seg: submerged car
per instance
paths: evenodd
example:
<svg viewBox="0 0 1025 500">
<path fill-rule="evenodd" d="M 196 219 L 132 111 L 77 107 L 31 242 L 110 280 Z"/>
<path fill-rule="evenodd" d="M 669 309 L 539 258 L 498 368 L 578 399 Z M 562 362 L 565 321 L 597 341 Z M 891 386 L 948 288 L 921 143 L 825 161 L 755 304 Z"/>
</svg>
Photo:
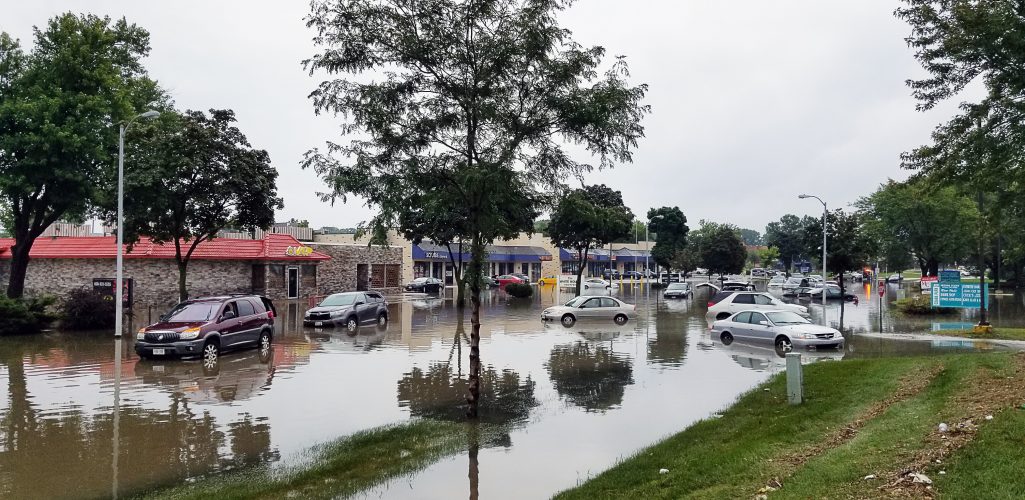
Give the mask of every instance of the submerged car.
<svg viewBox="0 0 1025 500">
<path fill-rule="evenodd" d="M 582 288 L 601 288 L 603 289 L 611 287 L 611 283 L 603 279 L 599 278 L 586 278 L 582 284 Z"/>
<path fill-rule="evenodd" d="M 379 292 L 347 292 L 329 295 L 315 307 L 308 309 L 304 316 L 304 325 L 317 327 L 343 325 L 350 332 L 355 332 L 361 324 L 375 323 L 381 326 L 387 325 L 388 317 L 387 302 Z"/>
<path fill-rule="evenodd" d="M 785 303 L 767 293 L 761 292 L 734 292 L 724 291 L 718 293 L 709 300 L 707 318 L 718 320 L 724 319 L 740 311 L 753 309 L 776 310 L 787 310 L 802 315 L 807 315 L 807 308 L 801 305 Z"/>
<path fill-rule="evenodd" d="M 693 290 L 690 283 L 685 282 L 683 283 L 670 283 L 663 292 L 663 297 L 667 299 L 674 298 L 687 298 L 693 295 Z"/>
<path fill-rule="evenodd" d="M 566 327 L 573 326 L 578 320 L 595 319 L 613 320 L 617 325 L 622 325 L 635 315 L 635 306 L 623 302 L 618 299 L 607 296 L 586 296 L 582 295 L 574 298 L 562 306 L 555 306 L 547 308 L 542 312 L 541 317 L 542 321 L 558 320 Z"/>
<path fill-rule="evenodd" d="M 408 292 L 433 293 L 438 293 L 444 285 L 440 279 L 431 277 L 422 277 L 416 278 L 411 282 L 404 285 L 404 290 Z"/>
<path fill-rule="evenodd" d="M 813 300 L 822 300 L 823 289 L 827 300 L 839 300 L 852 301 L 855 299 L 855 295 L 841 291 L 840 287 L 835 285 L 827 285 L 824 287 L 817 287 L 808 291 L 808 297 Z"/>
<path fill-rule="evenodd" d="M 273 337 L 275 310 L 273 304 L 268 298 L 255 295 L 230 295 L 192 299 L 178 304 L 160 318 L 159 322 L 140 329 L 137 333 L 134 349 L 140 357 L 147 358 L 168 356 L 189 357 L 203 357 L 205 362 L 215 362 L 222 351 L 251 347 L 269 347 Z"/>
<path fill-rule="evenodd" d="M 830 348 L 843 349 L 845 342 L 843 335 L 834 328 L 813 324 L 805 318 L 791 311 L 779 310 L 744 310 L 724 319 L 715 321 L 712 325 L 711 334 L 713 338 L 719 338 L 723 344 L 729 345 L 735 340 L 743 340 L 756 343 L 771 343 L 778 352 L 788 352 L 796 348 Z"/>
<path fill-rule="evenodd" d="M 501 275 L 494 278 L 494 279 L 501 288 L 510 283 L 515 283 L 519 284 L 526 283 L 526 281 L 520 277 L 516 275 Z"/>
</svg>

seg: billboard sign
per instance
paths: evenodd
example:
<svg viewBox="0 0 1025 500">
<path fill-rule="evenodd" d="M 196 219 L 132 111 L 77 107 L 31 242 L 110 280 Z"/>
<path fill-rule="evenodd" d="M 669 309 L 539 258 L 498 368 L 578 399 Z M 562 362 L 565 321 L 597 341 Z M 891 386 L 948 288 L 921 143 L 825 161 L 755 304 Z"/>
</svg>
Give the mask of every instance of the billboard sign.
<svg viewBox="0 0 1025 500">
<path fill-rule="evenodd" d="M 955 283 L 947 283 L 937 282 L 931 284 L 931 307 L 959 308 L 979 308 L 982 301 L 985 300 L 985 306 L 989 308 L 988 299 L 988 284 L 981 287 L 977 284 Z"/>
<path fill-rule="evenodd" d="M 961 283 L 961 275 L 960 271 L 956 270 L 941 270 L 939 273 L 939 281 L 942 283 Z"/>
<path fill-rule="evenodd" d="M 114 301 L 116 295 L 116 278 L 94 278 L 92 281 L 93 290 L 108 300 Z M 123 293 L 122 298 L 123 307 L 131 308 L 133 302 L 134 280 L 131 278 L 122 278 Z"/>
</svg>

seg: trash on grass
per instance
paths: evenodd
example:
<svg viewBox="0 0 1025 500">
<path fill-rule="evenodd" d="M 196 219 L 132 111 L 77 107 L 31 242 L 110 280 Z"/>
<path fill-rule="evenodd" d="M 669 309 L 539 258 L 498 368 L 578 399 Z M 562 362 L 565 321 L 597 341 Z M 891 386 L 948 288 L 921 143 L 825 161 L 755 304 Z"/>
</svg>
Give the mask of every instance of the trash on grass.
<svg viewBox="0 0 1025 500">
<path fill-rule="evenodd" d="M 876 479 L 877 476 L 874 474 L 871 474 L 867 475 L 862 479 L 867 480 L 871 480 Z"/>
<path fill-rule="evenodd" d="M 661 468 L 659 471 L 659 474 L 666 474 L 670 471 L 669 470 L 665 468 Z"/>
<path fill-rule="evenodd" d="M 918 483 L 928 485 L 932 485 L 932 480 L 927 476 L 923 474 L 919 473 L 913 473 L 909 475 L 911 476 L 913 483 Z"/>
<path fill-rule="evenodd" d="M 944 423 L 940 423 L 938 427 L 939 432 L 944 433 L 946 433 L 949 429 L 949 428 L 948 424 Z"/>
</svg>

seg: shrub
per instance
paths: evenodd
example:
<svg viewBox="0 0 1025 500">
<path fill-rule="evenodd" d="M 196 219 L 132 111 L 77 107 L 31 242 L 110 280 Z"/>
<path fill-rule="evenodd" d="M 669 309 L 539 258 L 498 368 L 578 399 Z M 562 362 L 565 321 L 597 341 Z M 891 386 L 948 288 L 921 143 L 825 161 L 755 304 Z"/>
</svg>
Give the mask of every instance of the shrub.
<svg viewBox="0 0 1025 500">
<path fill-rule="evenodd" d="M 55 301 L 53 297 L 47 296 L 25 299 L 12 299 L 0 295 L 0 336 L 5 335 L 37 333 L 55 319 L 49 308 Z"/>
<path fill-rule="evenodd" d="M 912 315 L 923 315 L 946 314 L 951 314 L 957 312 L 957 309 L 949 308 L 931 307 L 931 298 L 924 295 L 915 295 L 902 299 L 898 299 L 895 303 L 898 310 L 902 313 Z"/>
<path fill-rule="evenodd" d="M 652 289 L 660 289 L 664 288 L 668 285 L 659 281 L 658 281 L 651 283 L 651 285 L 650 285 Z"/>
<path fill-rule="evenodd" d="M 533 294 L 533 288 L 530 284 L 508 283 L 505 287 L 505 291 L 508 295 L 519 298 L 531 297 Z"/>
<path fill-rule="evenodd" d="M 106 329 L 113 328 L 115 324 L 115 304 L 113 300 L 109 300 L 89 289 L 77 289 L 69 293 L 62 305 L 63 318 L 61 327 L 72 330 Z"/>
</svg>

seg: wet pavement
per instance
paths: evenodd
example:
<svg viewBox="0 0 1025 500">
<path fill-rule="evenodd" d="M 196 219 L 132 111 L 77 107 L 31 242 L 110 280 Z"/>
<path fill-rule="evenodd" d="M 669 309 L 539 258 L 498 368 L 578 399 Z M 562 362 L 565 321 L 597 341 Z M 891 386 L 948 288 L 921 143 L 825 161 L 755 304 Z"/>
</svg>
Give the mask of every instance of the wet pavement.
<svg viewBox="0 0 1025 500">
<path fill-rule="evenodd" d="M 302 304 L 281 303 L 273 348 L 225 354 L 216 367 L 205 367 L 197 361 L 140 361 L 133 352 L 131 337 L 117 342 L 104 333 L 54 333 L 2 340 L 0 347 L 0 386 L 8 392 L 0 401 L 0 498 L 84 498 L 125 496 L 211 474 L 259 464 L 278 466 L 302 461 L 309 447 L 365 429 L 418 417 L 462 420 L 470 321 L 463 322 L 450 300 L 409 295 L 390 298 L 391 323 L 385 328 L 365 327 L 356 335 L 301 327 Z M 571 328 L 540 323 L 540 309 L 572 297 L 547 287 L 531 300 L 510 299 L 498 291 L 487 292 L 483 313 L 482 358 L 485 368 L 482 419 L 503 429 L 483 442 L 469 438 L 466 451 L 374 488 L 366 496 L 392 498 L 539 498 L 573 486 L 648 445 L 722 409 L 784 365 L 772 348 L 722 344 L 708 336 L 704 296 L 668 303 L 642 286 L 626 286 L 611 292 L 638 308 L 639 317 L 623 326 L 581 322 Z M 925 332 L 936 326 L 972 322 L 974 312 L 933 320 L 904 318 L 891 312 L 898 288 L 891 286 L 879 315 L 878 297 L 869 289 L 859 288 L 860 302 L 843 304 L 843 330 L 848 333 L 877 331 L 902 332 Z M 904 341 L 848 335 L 847 350 L 809 353 L 805 361 L 992 349 L 991 345 Z M 1025 326 L 1025 307 L 1020 296 L 993 298 L 993 317 L 1004 326 Z M 825 309 L 826 322 L 839 327 L 841 306 L 834 302 Z M 813 321 L 822 322 L 822 306 L 810 305 Z"/>
</svg>

